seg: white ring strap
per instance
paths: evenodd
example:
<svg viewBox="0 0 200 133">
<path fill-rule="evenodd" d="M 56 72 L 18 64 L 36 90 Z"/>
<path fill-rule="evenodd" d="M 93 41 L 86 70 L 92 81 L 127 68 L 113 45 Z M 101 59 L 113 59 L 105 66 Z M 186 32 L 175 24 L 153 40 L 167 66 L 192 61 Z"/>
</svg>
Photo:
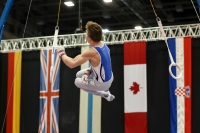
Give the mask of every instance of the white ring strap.
<svg viewBox="0 0 200 133">
<path fill-rule="evenodd" d="M 182 72 L 180 66 L 176 63 L 174 61 L 168 46 L 168 44 L 165 32 L 164 32 L 162 24 L 160 18 L 157 17 L 157 22 L 163 37 L 164 37 L 165 42 L 167 46 L 168 51 L 171 63 L 169 66 L 169 72 L 170 74 L 174 79 L 178 79 L 182 77 Z M 180 70 L 179 73 L 180 71 L 179 75 L 177 74 L 179 76 L 175 76 L 172 72 L 172 66 L 178 67 L 177 68 Z"/>
<path fill-rule="evenodd" d="M 59 28 L 57 25 L 55 28 L 54 39 L 52 49 L 52 53 L 51 62 L 50 75 L 50 82 L 52 83 L 55 72 L 54 74 L 54 56 L 56 52 L 55 49 L 57 45 L 57 38 L 58 36 Z"/>
</svg>

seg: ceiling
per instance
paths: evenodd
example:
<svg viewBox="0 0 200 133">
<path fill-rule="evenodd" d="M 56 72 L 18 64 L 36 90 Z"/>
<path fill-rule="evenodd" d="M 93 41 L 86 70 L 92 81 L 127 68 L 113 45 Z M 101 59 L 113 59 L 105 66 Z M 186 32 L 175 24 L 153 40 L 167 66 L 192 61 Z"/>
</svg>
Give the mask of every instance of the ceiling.
<svg viewBox="0 0 200 133">
<path fill-rule="evenodd" d="M 149 0 L 115 0 L 111 3 L 106 3 L 102 0 L 72 0 L 76 5 L 72 7 L 68 7 L 63 4 L 64 0 L 61 2 L 60 11 L 58 24 L 59 28 L 59 35 L 68 34 L 74 34 L 76 29 L 79 28 L 79 21 L 81 17 L 82 22 L 83 30 L 85 30 L 85 24 L 89 21 L 93 21 L 99 23 L 102 27 L 111 30 L 116 30 L 133 29 L 135 25 L 140 25 L 145 28 L 152 27 L 157 27 L 156 18 Z M 60 0 L 31 0 L 13 0 L 13 3 L 6 21 L 3 35 L 3 39 L 8 39 L 30 37 L 50 36 L 54 35 L 55 28 L 57 24 L 59 4 Z M 193 6 L 191 0 L 152 0 L 157 16 L 161 19 L 163 26 L 187 24 L 199 23 L 199 20 Z M 2 12 L 5 6 L 6 0 L 0 0 L 0 12 Z M 196 9 L 199 14 L 198 4 L 196 0 L 193 1 L 193 2 Z M 30 11 L 28 16 L 29 5 L 30 7 Z"/>
</svg>

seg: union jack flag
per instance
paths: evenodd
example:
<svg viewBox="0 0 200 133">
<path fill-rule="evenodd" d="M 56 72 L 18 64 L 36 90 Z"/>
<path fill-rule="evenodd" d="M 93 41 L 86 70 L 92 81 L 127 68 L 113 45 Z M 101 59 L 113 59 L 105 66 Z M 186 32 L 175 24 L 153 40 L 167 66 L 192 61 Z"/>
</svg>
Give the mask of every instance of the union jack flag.
<svg viewBox="0 0 200 133">
<path fill-rule="evenodd" d="M 54 56 L 53 70 L 53 74 L 52 83 L 50 81 L 50 75 L 51 69 L 50 71 L 51 66 L 52 50 L 41 50 L 40 53 L 40 101 L 39 120 L 39 126 L 38 133 L 59 133 L 58 123 L 59 121 L 59 93 L 60 73 L 60 60 L 56 53 Z"/>
</svg>

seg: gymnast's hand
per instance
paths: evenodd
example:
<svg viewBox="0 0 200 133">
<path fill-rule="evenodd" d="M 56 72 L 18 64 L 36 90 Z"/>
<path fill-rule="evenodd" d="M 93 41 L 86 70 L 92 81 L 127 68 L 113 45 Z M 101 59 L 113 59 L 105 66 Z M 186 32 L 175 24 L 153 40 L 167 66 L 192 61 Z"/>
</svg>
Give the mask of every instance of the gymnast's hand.
<svg viewBox="0 0 200 133">
<path fill-rule="evenodd" d="M 57 48 L 57 52 L 60 58 L 65 54 L 67 54 L 65 52 L 65 48 L 62 46 L 61 46 Z"/>
<path fill-rule="evenodd" d="M 87 84 L 88 82 L 87 83 L 88 75 L 87 74 L 83 74 L 83 75 L 81 79 L 83 84 Z"/>
</svg>

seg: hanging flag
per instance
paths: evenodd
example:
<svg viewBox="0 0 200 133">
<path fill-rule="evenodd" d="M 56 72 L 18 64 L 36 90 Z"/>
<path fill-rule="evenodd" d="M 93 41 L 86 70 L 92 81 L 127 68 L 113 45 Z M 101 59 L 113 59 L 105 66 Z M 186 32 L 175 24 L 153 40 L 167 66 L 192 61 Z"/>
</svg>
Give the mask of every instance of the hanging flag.
<svg viewBox="0 0 200 133">
<path fill-rule="evenodd" d="M 125 97 L 124 101 L 125 121 L 125 133 L 147 133 L 147 100 L 146 69 L 146 42 L 141 41 L 143 42 L 130 42 L 124 43 L 124 99 Z"/>
<path fill-rule="evenodd" d="M 40 53 L 40 102 L 39 121 L 39 126 L 38 133 L 58 133 L 59 131 L 58 125 L 59 119 L 59 94 L 60 74 L 60 60 L 56 53 L 54 56 L 54 64 L 53 62 L 54 67 L 52 68 L 54 68 L 53 72 L 54 72 L 52 80 L 52 84 L 50 81 L 50 72 L 52 51 L 50 50 L 41 50 Z"/>
<path fill-rule="evenodd" d="M 7 111 L 6 124 L 6 132 L 13 133 L 20 133 L 20 107 L 21 89 L 21 72 L 22 56 L 22 52 L 16 52 L 14 53 L 9 53 L 8 56 L 8 72 L 7 97 L 7 105 L 8 107 Z"/>
<path fill-rule="evenodd" d="M 169 81 L 170 101 L 170 133 L 181 133 L 179 132 L 186 133 L 191 133 L 191 88 L 192 90 L 191 83 L 191 55 L 191 40 L 190 36 L 185 38 L 172 38 L 168 39 L 169 48 L 176 63 L 180 66 L 183 73 L 182 77 L 178 79 L 173 79 L 169 74 Z M 175 67 L 172 67 L 172 71 L 175 76 L 178 72 L 179 74 L 179 69 Z M 171 63 L 169 59 L 169 64 Z"/>
</svg>

